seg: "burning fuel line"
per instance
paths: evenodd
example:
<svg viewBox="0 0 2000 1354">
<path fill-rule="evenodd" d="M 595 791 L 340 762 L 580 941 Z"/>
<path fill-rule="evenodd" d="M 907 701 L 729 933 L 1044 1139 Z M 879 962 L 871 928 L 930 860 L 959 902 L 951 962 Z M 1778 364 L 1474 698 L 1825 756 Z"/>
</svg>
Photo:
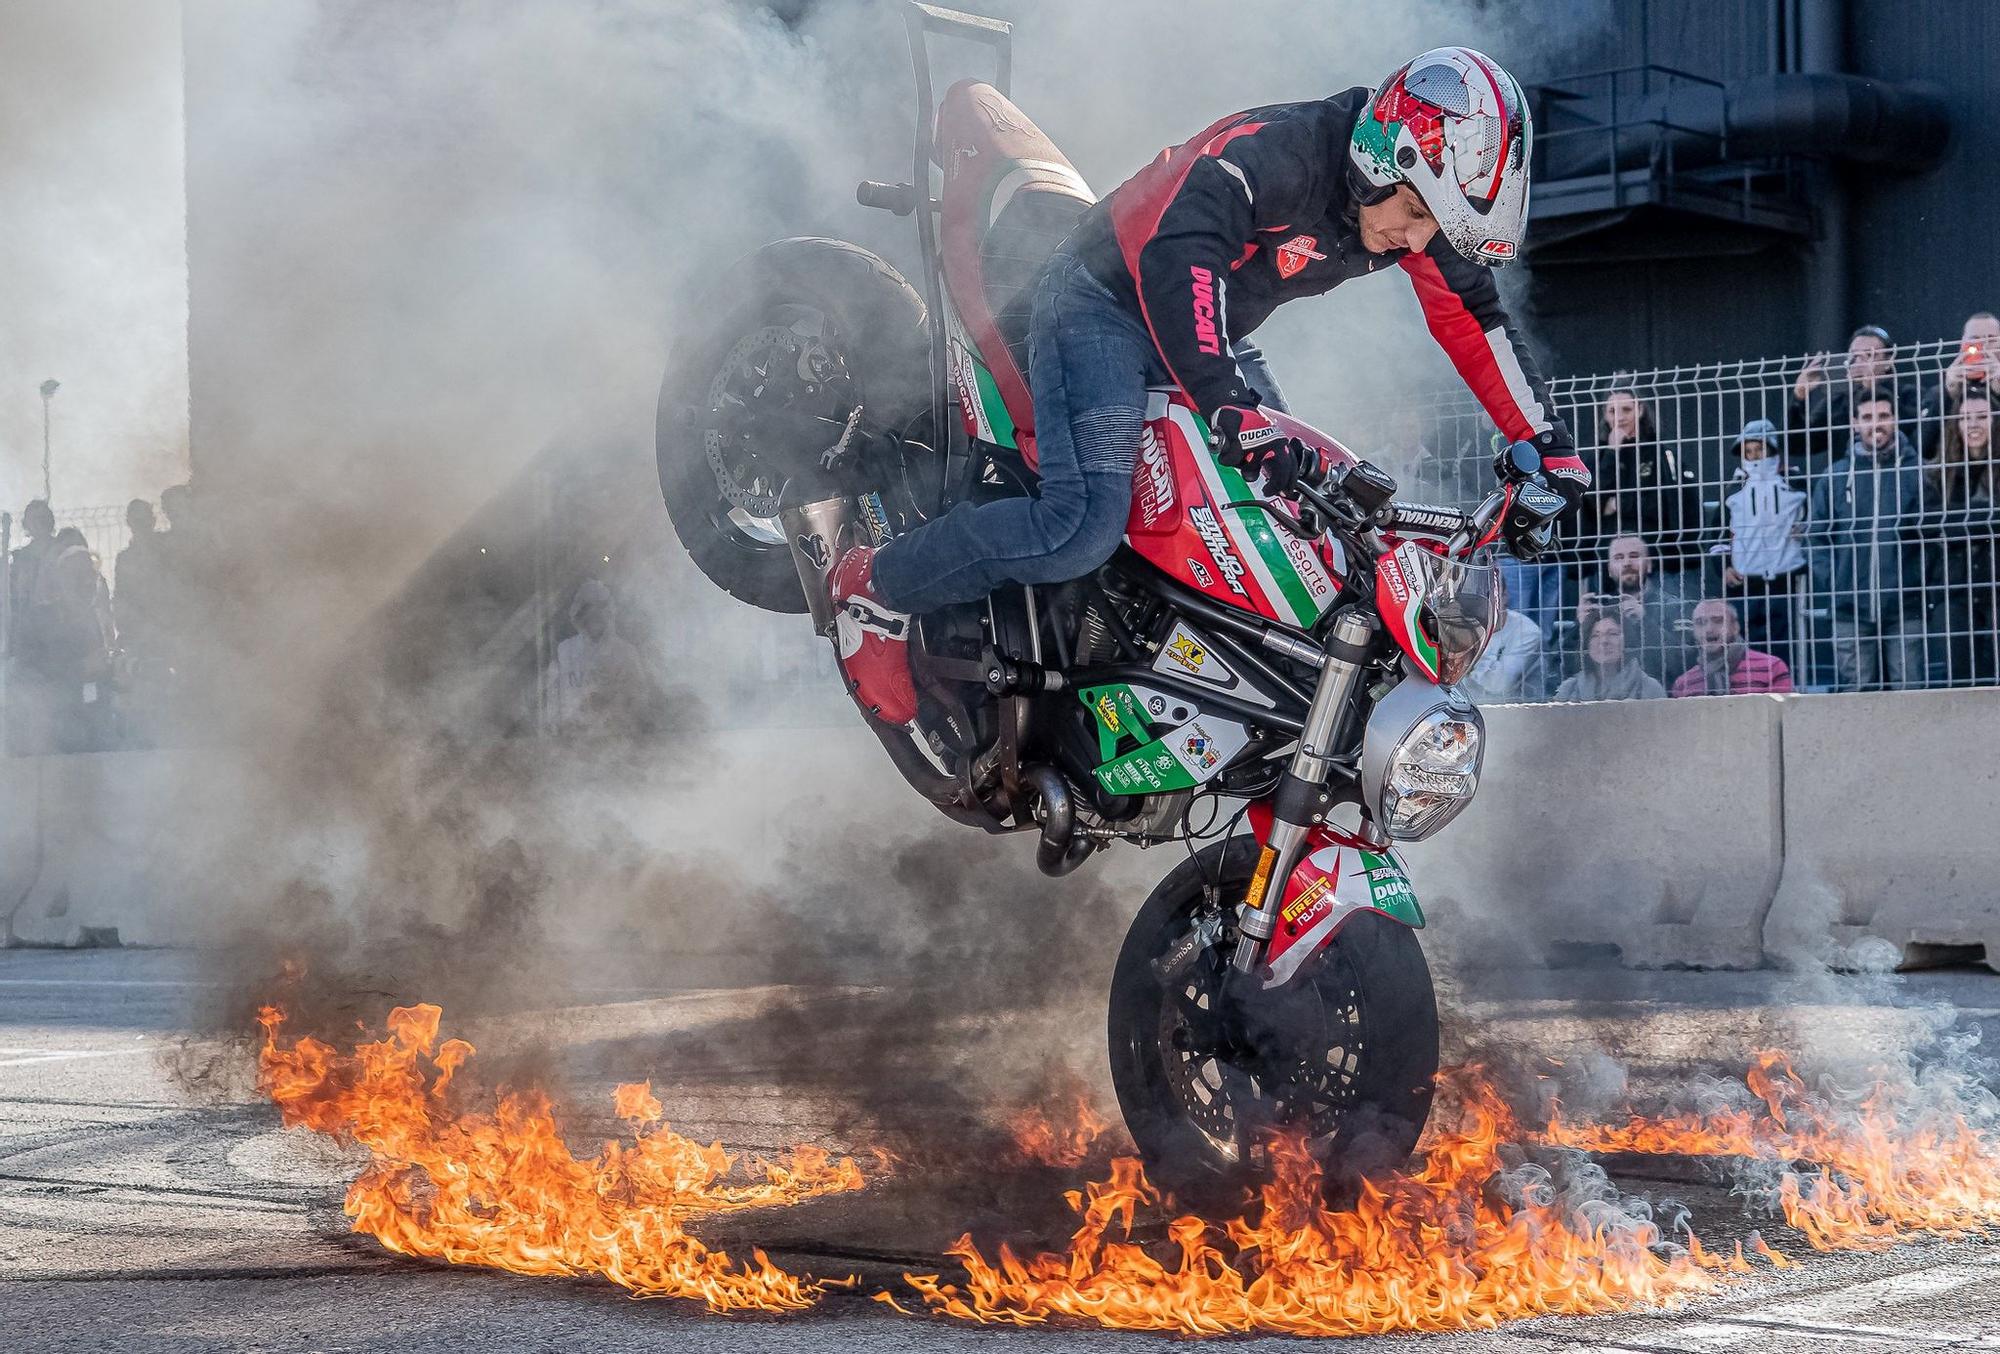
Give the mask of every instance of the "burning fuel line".
<svg viewBox="0 0 2000 1354">
<path fill-rule="evenodd" d="M 1279 1143 L 1260 1209 L 1228 1221 L 1179 1216 L 1166 1226 L 1175 1261 L 1131 1240 L 1134 1222 L 1162 1202 L 1135 1159 L 1114 1159 L 1108 1177 L 1065 1196 L 1081 1222 L 1062 1252 L 986 1257 L 966 1235 L 948 1250 L 965 1276 L 905 1275 L 923 1306 L 941 1316 L 985 1323 L 1038 1324 L 1060 1319 L 1118 1328 L 1213 1334 L 1259 1331 L 1328 1336 L 1487 1327 L 1529 1316 L 1604 1314 L 1709 1294 L 1739 1275 L 1795 1263 L 1753 1235 L 1749 1251 L 1712 1252 L 1674 1218 L 1620 1193 L 1580 1151 L 1734 1157 L 1756 1168 L 1739 1191 L 1774 1209 L 1818 1251 L 1876 1249 L 1921 1236 L 1989 1236 L 2000 1231 L 2000 1135 L 1991 1116 L 1950 1087 L 1810 1088 L 1779 1054 L 1761 1054 L 1745 1078 L 1750 1106 L 1605 1124 L 1573 1123 L 1558 1112 L 1537 1129 L 1522 1124 L 1476 1069 L 1453 1074 L 1453 1109 L 1434 1130 L 1420 1167 L 1364 1186 L 1351 1210 L 1324 1208 L 1317 1166 L 1299 1145 Z M 345 1196 L 355 1229 L 402 1253 L 539 1275 L 601 1275 L 638 1296 L 693 1298 L 714 1311 L 801 1311 L 846 1282 L 789 1274 L 758 1250 L 740 1264 L 689 1234 L 688 1224 L 719 1213 L 784 1206 L 864 1188 L 869 1179 L 855 1163 L 803 1145 L 777 1161 L 742 1161 L 671 1132 L 647 1085 L 619 1086 L 614 1105 L 633 1133 L 580 1160 L 563 1141 L 546 1095 L 512 1091 L 487 1111 L 458 1106 L 453 1081 L 474 1050 L 461 1039 L 440 1041 L 438 1007 L 396 1007 L 385 1038 L 341 1052 L 314 1038 L 283 1039 L 283 1013 L 266 1007 L 259 1082 L 292 1125 L 364 1147 L 371 1159 Z M 1071 1164 L 1086 1157 L 1106 1127 L 1084 1100 L 1028 1114 L 1012 1120 L 1024 1160 Z"/>
</svg>

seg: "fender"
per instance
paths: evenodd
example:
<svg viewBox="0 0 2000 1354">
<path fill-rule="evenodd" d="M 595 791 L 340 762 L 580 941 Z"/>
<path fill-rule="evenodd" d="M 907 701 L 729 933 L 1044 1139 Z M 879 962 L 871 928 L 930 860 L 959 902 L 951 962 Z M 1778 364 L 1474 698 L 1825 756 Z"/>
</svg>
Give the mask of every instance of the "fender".
<svg viewBox="0 0 2000 1354">
<path fill-rule="evenodd" d="M 1309 837 L 1307 850 L 1286 882 L 1277 930 L 1268 944 L 1266 990 L 1289 983 L 1311 957 L 1329 944 L 1355 915 L 1370 910 L 1413 929 L 1422 929 L 1426 923 L 1402 862 L 1392 850 L 1375 851 L 1336 831 L 1315 827 Z M 1249 813 L 1253 834 L 1260 844 L 1267 840 L 1273 816 L 1267 803 L 1255 803 Z"/>
</svg>

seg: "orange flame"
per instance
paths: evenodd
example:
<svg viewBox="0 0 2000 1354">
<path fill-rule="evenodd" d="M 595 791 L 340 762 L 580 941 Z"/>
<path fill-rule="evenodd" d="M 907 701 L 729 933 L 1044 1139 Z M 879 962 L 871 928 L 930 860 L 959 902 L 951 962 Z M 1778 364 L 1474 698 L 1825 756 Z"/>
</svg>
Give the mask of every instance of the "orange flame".
<svg viewBox="0 0 2000 1354">
<path fill-rule="evenodd" d="M 716 1311 L 802 1309 L 812 1305 L 823 1285 L 779 1270 L 760 1250 L 741 1266 L 686 1233 L 684 1222 L 699 1215 L 784 1204 L 860 1188 L 865 1181 L 854 1162 L 802 1145 L 785 1161 L 738 1164 L 718 1143 L 704 1148 L 658 1124 L 662 1109 L 646 1083 L 619 1086 L 615 1111 L 634 1126 L 634 1142 L 609 1141 L 594 1158 L 578 1161 L 561 1139 L 548 1098 L 536 1092 L 507 1093 L 490 1114 L 453 1109 L 448 1093 L 454 1076 L 475 1051 L 462 1039 L 437 1043 L 441 1009 L 420 1004 L 390 1011 L 389 1037 L 343 1054 L 312 1037 L 281 1043 L 282 1011 L 264 1007 L 260 1084 L 280 1108 L 284 1121 L 366 1147 L 373 1160 L 347 1192 L 345 1208 L 355 1227 L 398 1252 L 542 1275 L 600 1274 L 638 1295 L 696 1298 Z"/>
<path fill-rule="evenodd" d="M 1764 1054 L 1745 1079 L 1765 1108 L 1598 1127 L 1553 1122 L 1541 1133 L 1527 1134 L 1489 1086 L 1466 1077 L 1457 1125 L 1436 1135 L 1420 1170 L 1362 1186 L 1355 1208 L 1337 1213 L 1322 1206 L 1319 1171 L 1300 1143 L 1274 1144 L 1275 1181 L 1264 1189 L 1262 1215 L 1215 1224 L 1185 1215 L 1168 1224 L 1178 1263 L 1165 1264 L 1129 1240 L 1135 1214 L 1161 1202 L 1135 1159 L 1114 1161 L 1110 1179 L 1069 1196 L 1083 1220 L 1064 1253 L 1021 1258 L 1004 1245 L 991 1261 L 964 1235 L 950 1251 L 967 1269 L 962 1286 L 929 1274 L 904 1276 L 933 1311 L 977 1322 L 1032 1325 L 1063 1316 L 1125 1329 L 1168 1329 L 1200 1334 L 1264 1331 L 1326 1336 L 1487 1327 L 1527 1316 L 1592 1314 L 1684 1300 L 1753 1270 L 1742 1246 L 1718 1256 L 1689 1232 L 1671 1239 L 1642 1214 L 1625 1209 L 1602 1185 L 1566 1195 L 1540 1167 L 1526 1166 L 1508 1144 L 1534 1141 L 1595 1151 L 1741 1155 L 1773 1162 L 1783 1216 L 1818 1250 L 1873 1248 L 1918 1235 L 1962 1236 L 2000 1229 L 2000 1139 L 1975 1129 L 1950 1097 L 1930 1106 L 1876 1084 L 1850 1116 L 1828 1097 L 1812 1095 L 1780 1055 Z M 1776 1269 L 1794 1264 L 1753 1234 L 1749 1249 Z"/>
<path fill-rule="evenodd" d="M 1649 1120 L 1635 1115 L 1622 1125 L 1578 1125 L 1555 1117 L 1543 1135 L 1547 1142 L 1591 1151 L 1736 1157 L 1782 1164 L 1770 1189 L 1784 1217 L 1817 1250 L 1881 1249 L 1915 1234 L 1960 1237 L 1985 1234 L 2000 1226 L 2000 1142 L 1976 1129 L 1947 1087 L 1920 1104 L 1911 1091 L 1879 1080 L 1856 1097 L 1812 1093 L 1781 1052 L 1760 1052 L 1745 1080 L 1762 1107 Z"/>
<path fill-rule="evenodd" d="M 1033 1106 L 1017 1111 L 1006 1121 L 1017 1156 L 1027 1163 L 1050 1167 L 1069 1168 L 1081 1165 L 1089 1156 L 1092 1148 L 1110 1127 L 1109 1122 L 1094 1109 L 1086 1093 L 1075 1092 L 1051 1108 Z"/>
</svg>

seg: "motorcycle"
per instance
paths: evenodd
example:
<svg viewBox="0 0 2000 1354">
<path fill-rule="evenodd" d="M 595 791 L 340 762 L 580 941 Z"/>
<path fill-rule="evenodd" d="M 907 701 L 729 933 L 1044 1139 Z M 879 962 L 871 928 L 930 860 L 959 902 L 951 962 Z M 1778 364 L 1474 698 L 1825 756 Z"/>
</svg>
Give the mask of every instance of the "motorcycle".
<svg viewBox="0 0 2000 1354">
<path fill-rule="evenodd" d="M 1472 801 L 1486 754 L 1480 711 L 1457 689 L 1504 618 L 1504 591 L 1486 553 L 1509 520 L 1545 534 L 1562 507 L 1526 443 L 1502 454 L 1498 488 L 1472 512 L 1396 501 L 1392 478 L 1298 418 L 1270 413 L 1283 434 L 1310 453 L 1297 483 L 1274 495 L 1216 459 L 1202 415 L 1177 388 L 1151 391 L 1125 545 L 1095 574 L 1054 587 L 1016 586 L 912 620 L 909 648 L 921 709 L 907 728 L 861 712 L 910 786 L 952 819 L 993 832 L 1033 832 L 1039 868 L 1062 877 L 1111 844 L 1185 844 L 1190 857 L 1159 882 L 1129 927 L 1112 978 L 1107 1029 L 1120 1110 L 1154 1180 L 1184 1199 L 1237 1191 L 1264 1172 L 1275 1132 L 1301 1136 L 1335 1183 L 1408 1158 L 1428 1116 L 1439 1046 L 1436 998 L 1416 932 L 1426 924 L 1399 850 L 1437 834 Z M 1010 26 L 923 3 L 906 11 L 918 99 L 912 180 L 859 185 L 860 204 L 916 219 L 923 294 L 879 256 L 846 241 L 795 237 L 764 246 L 722 277 L 701 327 L 677 346 L 658 405 L 658 473 L 676 533 L 704 574 L 735 596 L 770 611 L 808 614 L 817 632 L 839 642 L 828 572 L 851 542 L 882 543 L 960 503 L 1034 492 L 1036 456 L 1025 356 L 1029 298 L 1038 269 L 1096 198 L 1066 158 L 1008 98 Z M 934 104 L 928 52 L 933 38 L 972 40 L 994 54 L 996 79 L 955 83 Z"/>
</svg>

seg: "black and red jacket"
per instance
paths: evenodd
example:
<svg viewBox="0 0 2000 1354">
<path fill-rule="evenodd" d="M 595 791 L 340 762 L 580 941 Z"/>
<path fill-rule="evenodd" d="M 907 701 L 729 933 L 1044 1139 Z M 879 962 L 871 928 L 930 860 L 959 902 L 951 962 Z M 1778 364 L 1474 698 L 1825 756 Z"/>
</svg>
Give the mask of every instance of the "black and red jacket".
<svg viewBox="0 0 2000 1354">
<path fill-rule="evenodd" d="M 1373 92 L 1357 87 L 1324 100 L 1272 105 L 1232 115 L 1161 155 L 1092 209 L 1079 224 L 1069 246 L 1091 273 L 1140 312 L 1171 374 L 1205 414 L 1225 405 L 1255 402 L 1230 352 L 1230 342 L 1253 331 L 1284 301 L 1326 292 L 1346 280 L 1395 264 L 1411 277 L 1432 333 L 1495 424 L 1511 440 L 1539 440 L 1545 451 L 1545 468 L 1572 497 L 1589 485 L 1568 431 L 1550 408 L 1546 384 L 1501 304 L 1490 269 L 1459 257 L 1439 231 L 1425 252 L 1370 253 L 1362 247 L 1347 148 L 1352 130 Z"/>
</svg>

